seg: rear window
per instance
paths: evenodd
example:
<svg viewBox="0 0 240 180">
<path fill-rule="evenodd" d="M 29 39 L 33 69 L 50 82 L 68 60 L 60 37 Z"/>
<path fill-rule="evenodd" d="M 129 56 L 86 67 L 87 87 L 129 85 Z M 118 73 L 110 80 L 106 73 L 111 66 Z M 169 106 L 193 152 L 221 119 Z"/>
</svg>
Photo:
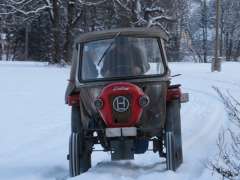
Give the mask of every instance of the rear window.
<svg viewBox="0 0 240 180">
<path fill-rule="evenodd" d="M 114 38 L 89 42 L 84 44 L 83 51 L 81 59 L 82 63 L 81 69 L 79 74 L 81 77 L 80 79 L 87 81 L 88 80 L 101 80 L 115 78 L 120 78 L 144 76 L 160 75 L 164 74 L 165 70 L 163 61 L 162 56 L 157 38 L 141 38 L 125 36 L 120 36 Z"/>
</svg>

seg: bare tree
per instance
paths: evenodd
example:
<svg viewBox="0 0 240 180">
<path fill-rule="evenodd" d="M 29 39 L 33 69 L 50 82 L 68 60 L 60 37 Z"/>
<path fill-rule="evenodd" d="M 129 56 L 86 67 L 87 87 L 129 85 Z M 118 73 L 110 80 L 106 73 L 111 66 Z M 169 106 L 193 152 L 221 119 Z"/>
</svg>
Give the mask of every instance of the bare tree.
<svg viewBox="0 0 240 180">
<path fill-rule="evenodd" d="M 24 51 L 23 43 L 30 45 L 29 50 L 34 49 L 30 47 L 37 43 L 37 38 L 32 36 L 32 31 L 36 31 L 36 24 L 33 28 L 33 24 L 38 21 L 41 23 L 41 27 L 39 24 L 39 32 L 44 32 L 43 37 L 48 42 L 47 47 L 41 47 L 43 52 L 50 62 L 57 63 L 64 61 L 66 63 L 70 63 L 71 59 L 72 47 L 74 34 L 91 31 L 121 27 L 148 27 L 157 26 L 165 30 L 172 37 L 170 45 L 172 53 L 179 54 L 180 50 L 181 34 L 184 30 L 184 19 L 186 12 L 185 2 L 190 0 L 172 0 L 168 1 L 156 0 L 78 0 L 0 0 L 0 19 L 7 19 L 7 27 L 4 31 L 11 36 L 10 48 L 15 58 L 23 57 Z M 23 39 L 29 39 L 29 43 L 25 43 Z M 46 45 L 42 41 L 38 44 L 42 46 Z M 27 54 L 32 57 L 31 51 Z M 26 30 L 24 34 L 22 33 L 23 29 Z M 33 43 L 33 39 L 36 39 L 35 43 Z M 45 19 L 45 23 L 43 22 L 43 18 Z M 30 38 L 26 38 L 25 34 Z M 29 23 L 29 29 L 27 28 Z"/>
<path fill-rule="evenodd" d="M 201 4 L 202 12 L 201 24 L 202 30 L 202 38 L 203 44 L 202 42 L 203 58 L 203 62 L 206 63 L 207 63 L 208 47 L 207 48 L 208 38 L 208 11 L 207 2 L 206 0 L 202 0 Z"/>
<path fill-rule="evenodd" d="M 237 59 L 240 55 L 239 43 L 240 31 L 240 23 L 238 19 L 240 18 L 240 13 L 239 11 L 240 5 L 238 0 L 221 0 L 221 6 L 220 27 L 220 56 L 224 56 L 225 55 L 227 61 L 233 60 L 237 60 Z M 215 17 L 216 11 L 215 5 L 216 7 L 215 1 L 213 1 L 211 9 L 211 11 L 214 15 Z"/>
</svg>

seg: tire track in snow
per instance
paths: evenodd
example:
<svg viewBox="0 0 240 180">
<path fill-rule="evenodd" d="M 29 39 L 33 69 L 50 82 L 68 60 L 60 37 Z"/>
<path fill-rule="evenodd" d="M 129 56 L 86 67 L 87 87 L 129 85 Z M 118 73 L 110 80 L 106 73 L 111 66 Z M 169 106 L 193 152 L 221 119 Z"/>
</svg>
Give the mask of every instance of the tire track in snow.
<svg viewBox="0 0 240 180">
<path fill-rule="evenodd" d="M 202 126 L 200 131 L 192 137 L 185 142 L 184 147 L 185 145 L 185 149 L 192 149 L 189 147 L 191 147 L 196 143 L 202 142 L 205 136 L 209 138 L 211 134 L 212 135 L 216 134 L 220 128 L 222 124 L 222 122 L 218 120 L 222 120 L 225 115 L 226 117 L 224 106 L 221 101 L 220 98 L 215 95 L 211 94 L 211 93 L 193 89 L 189 88 L 184 88 L 191 91 L 195 93 L 201 94 L 206 97 L 203 99 L 209 99 L 213 100 L 212 104 L 208 104 L 209 105 L 205 106 L 203 114 L 205 113 L 206 114 L 206 118 L 203 122 L 204 125 Z M 206 119 L 207 121 L 205 124 Z M 205 105 L 207 105 L 206 104 L 202 104 Z M 213 109 L 208 109 L 211 108 Z M 213 104 L 214 102 L 214 106 Z"/>
<path fill-rule="evenodd" d="M 193 137 L 189 139 L 185 145 L 186 150 L 187 149 L 193 145 L 194 145 L 195 142 L 201 142 L 201 139 L 203 139 L 203 137 L 209 137 L 209 135 L 214 135 L 220 128 L 223 122 L 224 118 L 227 119 L 227 115 L 222 101 L 219 96 L 215 92 L 214 94 L 206 91 L 196 89 L 185 87 L 183 88 L 186 90 L 188 90 L 194 93 L 201 94 L 206 97 L 203 99 L 206 99 L 205 100 L 210 98 L 212 101 L 212 102 L 207 104 L 205 113 L 209 111 L 208 108 L 214 103 L 215 106 L 209 114 L 208 118 L 207 118 L 209 121 L 203 125 L 202 130 Z M 236 83 L 232 82 L 225 81 L 221 80 L 212 79 L 208 79 L 208 80 L 219 83 L 222 83 L 234 86 L 236 88 L 237 86 L 237 89 L 233 89 L 237 91 L 239 91 L 240 89 L 240 85 Z M 229 87 L 227 89 L 231 88 L 233 87 Z M 191 100 L 191 95 L 190 97 L 190 102 Z M 204 78 L 199 78 L 199 77 L 197 78 L 202 79 Z M 215 86 L 217 85 L 213 85 L 211 86 Z M 212 130 L 214 129 L 215 131 Z"/>
<path fill-rule="evenodd" d="M 240 84 L 232 81 L 223 80 L 219 80 L 214 78 L 205 77 L 205 78 L 201 76 L 195 75 L 190 74 L 192 75 L 187 77 L 188 78 L 201 80 L 205 80 L 207 79 L 209 81 L 219 83 L 236 87 L 239 89 L 240 89 Z"/>
<path fill-rule="evenodd" d="M 217 137 L 218 133 L 225 118 L 225 112 L 224 107 L 219 97 L 212 91 L 207 90 L 205 91 L 197 89 L 185 87 L 183 89 L 190 93 L 190 102 L 183 105 L 181 110 L 182 128 L 182 133 L 183 151 L 184 161 L 182 165 L 179 169 L 175 174 L 183 175 L 183 179 L 198 179 L 203 173 L 206 168 L 204 164 L 208 158 L 208 156 L 211 151 L 212 146 L 215 146 L 215 141 Z M 172 179 L 179 179 L 177 177 Z"/>
</svg>

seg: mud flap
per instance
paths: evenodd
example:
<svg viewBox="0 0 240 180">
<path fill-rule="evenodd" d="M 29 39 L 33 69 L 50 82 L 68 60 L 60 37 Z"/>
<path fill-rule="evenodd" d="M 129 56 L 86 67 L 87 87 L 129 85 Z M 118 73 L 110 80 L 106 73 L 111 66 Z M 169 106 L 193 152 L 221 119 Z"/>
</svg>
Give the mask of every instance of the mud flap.
<svg viewBox="0 0 240 180">
<path fill-rule="evenodd" d="M 114 140 L 112 141 L 111 142 L 111 158 L 113 161 L 116 160 L 127 160 L 134 159 L 134 144 L 133 140 Z"/>
<path fill-rule="evenodd" d="M 166 152 L 167 158 L 166 156 L 167 164 L 167 170 L 169 170 L 176 171 L 178 167 L 182 164 L 183 159 L 182 158 L 182 154 L 181 149 L 177 143 L 175 142 L 175 138 L 173 132 L 167 132 L 166 135 L 166 146 L 167 154 Z"/>
<path fill-rule="evenodd" d="M 178 100 L 174 100 L 170 102 L 169 102 L 167 106 L 167 113 L 166 132 L 165 140 L 166 150 L 167 170 L 169 170 L 176 171 L 178 167 L 182 164 L 183 160 L 182 147 L 181 128 L 180 111 L 180 101 Z"/>
</svg>

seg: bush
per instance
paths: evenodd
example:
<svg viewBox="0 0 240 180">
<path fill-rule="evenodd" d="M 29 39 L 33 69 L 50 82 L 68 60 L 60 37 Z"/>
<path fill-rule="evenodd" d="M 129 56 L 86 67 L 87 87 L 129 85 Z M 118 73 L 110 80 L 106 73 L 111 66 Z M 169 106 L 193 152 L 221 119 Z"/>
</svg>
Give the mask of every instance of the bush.
<svg viewBox="0 0 240 180">
<path fill-rule="evenodd" d="M 218 153 L 214 160 L 210 161 L 209 163 L 209 167 L 215 172 L 216 172 L 222 176 L 223 178 L 234 180 L 240 178 L 240 102 L 236 99 L 229 93 L 227 95 L 221 92 L 218 88 L 214 87 L 214 88 L 220 97 L 224 104 L 228 115 L 228 117 L 231 123 L 229 125 L 228 129 L 223 130 L 219 135 L 217 143 L 218 149 Z"/>
</svg>

